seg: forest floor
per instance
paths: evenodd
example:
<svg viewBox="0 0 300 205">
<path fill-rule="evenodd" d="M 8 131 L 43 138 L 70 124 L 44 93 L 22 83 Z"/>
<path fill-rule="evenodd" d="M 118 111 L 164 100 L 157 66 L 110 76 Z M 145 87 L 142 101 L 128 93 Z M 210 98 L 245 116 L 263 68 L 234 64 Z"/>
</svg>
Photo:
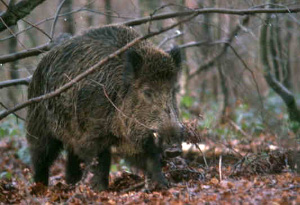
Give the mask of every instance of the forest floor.
<svg viewBox="0 0 300 205">
<path fill-rule="evenodd" d="M 79 183 L 75 186 L 68 186 L 64 180 L 64 170 L 65 158 L 63 154 L 51 168 L 50 186 L 46 187 L 32 182 L 32 172 L 26 158 L 21 160 L 21 156 L 26 156 L 26 140 L 22 137 L 5 137 L 0 139 L 0 204 L 54 204 L 58 203 L 79 204 L 97 203 L 110 204 L 201 204 L 208 202 L 208 204 L 300 204 L 300 176 L 291 171 L 287 163 L 293 157 L 291 153 L 277 149 L 271 150 L 277 147 L 275 139 L 272 143 L 272 137 L 265 135 L 261 135 L 252 141 L 245 143 L 238 140 L 232 140 L 230 144 L 226 145 L 209 141 L 199 147 L 205 154 L 205 158 L 195 149 L 189 153 L 166 162 L 163 171 L 171 184 L 171 188 L 167 190 L 155 190 L 148 192 L 142 191 L 143 179 L 142 174 L 134 174 L 124 169 L 116 162 L 119 168 L 110 173 L 110 190 L 101 192 L 93 191 L 89 186 L 88 180 L 90 173 Z"/>
</svg>

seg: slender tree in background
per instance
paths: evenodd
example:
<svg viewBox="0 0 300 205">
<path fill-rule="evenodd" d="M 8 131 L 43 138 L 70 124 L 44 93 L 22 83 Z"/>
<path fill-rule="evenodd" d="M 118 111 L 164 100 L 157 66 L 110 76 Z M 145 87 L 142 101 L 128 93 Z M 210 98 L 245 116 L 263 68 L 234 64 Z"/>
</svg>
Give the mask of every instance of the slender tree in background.
<svg viewBox="0 0 300 205">
<path fill-rule="evenodd" d="M 75 32 L 75 24 L 74 19 L 72 15 L 68 15 L 70 16 L 64 18 L 62 28 L 62 32 L 72 34 L 72 36 Z M 61 11 L 62 13 L 66 13 L 72 11 L 73 5 L 73 0 L 66 0 L 65 1 L 63 5 Z M 60 0 L 60 4 L 63 1 L 65 0 L 61 0 Z"/>
<path fill-rule="evenodd" d="M 277 60 L 274 60 L 276 54 L 271 45 L 272 45 L 273 37 L 271 31 L 271 14 L 266 14 L 265 21 L 265 22 L 261 28 L 260 41 L 260 50 L 261 60 L 264 72 L 264 76 L 267 82 L 271 89 L 275 91 L 282 99 L 285 103 L 289 114 L 289 118 L 292 122 L 296 122 L 300 124 L 300 112 L 297 106 L 297 104 L 294 96 L 292 92 L 279 81 L 279 74 L 277 74 L 277 68 L 273 68 L 275 71 L 275 76 L 272 72 L 272 67 L 269 59 L 270 55 L 273 60 L 274 65 L 278 66 L 277 64 Z M 297 126 L 298 128 L 299 130 L 299 126 Z"/>
<path fill-rule="evenodd" d="M 111 0 L 105 0 L 105 4 L 106 18 L 106 22 L 107 24 L 111 24 L 113 22 L 112 19 L 111 15 L 112 15 Z"/>
<path fill-rule="evenodd" d="M 9 75 L 10 79 L 19 79 L 20 77 L 17 65 L 18 62 L 16 61 L 12 61 L 14 62 L 9 63 L 8 70 L 9 68 Z M 12 87 L 8 89 L 8 96 L 12 104 L 17 104 L 17 89 L 16 87 Z M 17 38 L 11 38 L 8 43 L 9 49 L 9 53 L 15 53 L 17 50 Z M 11 29 L 12 32 L 14 32 L 16 31 L 15 26 L 12 26 Z"/>
<path fill-rule="evenodd" d="M 291 54 L 290 50 L 291 50 L 292 39 L 293 23 L 287 18 L 285 18 L 285 24 L 287 33 L 283 41 L 284 43 L 285 41 L 285 47 L 286 55 L 284 63 L 283 82 L 283 83 L 290 91 L 294 91 L 293 86 L 292 77 L 291 72 L 292 74 L 291 59 Z M 278 27 L 277 29 L 279 30 L 280 28 Z M 280 38 L 279 40 L 281 40 Z"/>
</svg>

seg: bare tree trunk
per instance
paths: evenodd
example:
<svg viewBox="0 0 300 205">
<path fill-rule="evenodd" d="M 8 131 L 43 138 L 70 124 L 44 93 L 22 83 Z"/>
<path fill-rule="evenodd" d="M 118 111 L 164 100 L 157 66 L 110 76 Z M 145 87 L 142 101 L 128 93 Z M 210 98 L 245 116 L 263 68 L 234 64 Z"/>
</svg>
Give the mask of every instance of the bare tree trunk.
<svg viewBox="0 0 300 205">
<path fill-rule="evenodd" d="M 112 10 L 111 7 L 111 0 L 105 0 L 105 4 L 106 18 L 106 22 L 107 24 L 111 24 L 112 23 L 111 10 Z"/>
<path fill-rule="evenodd" d="M 271 27 L 270 38 L 270 51 L 272 59 L 274 71 L 275 76 L 277 81 L 280 81 L 280 68 L 279 59 L 282 60 L 278 54 L 278 50 L 276 48 L 276 44 L 278 47 L 278 40 L 281 41 L 279 40 L 277 34 L 278 36 L 277 29 L 274 27 L 278 27 L 278 20 L 276 16 L 276 19 L 272 21 Z M 278 48 L 279 50 L 279 47 Z"/>
<path fill-rule="evenodd" d="M 213 73 L 212 82 L 211 80 L 213 91 L 213 95 L 215 102 L 218 102 L 218 97 L 219 93 L 218 90 L 219 92 L 218 85 L 219 85 L 218 81 L 218 77 L 216 73 Z"/>
<path fill-rule="evenodd" d="M 221 115 L 220 121 L 221 123 L 225 123 L 226 119 L 228 116 L 228 110 L 230 105 L 229 102 L 229 93 L 228 84 L 226 81 L 226 77 L 224 73 L 224 68 L 223 70 L 222 62 L 219 60 L 216 65 L 218 72 L 220 81 L 220 85 L 223 96 L 222 114 Z M 227 24 L 227 30 L 230 31 L 230 21 L 226 18 L 218 18 L 218 27 L 222 27 L 222 25 Z M 221 39 L 222 37 L 222 33 L 221 29 L 218 29 L 217 33 L 217 39 Z M 218 7 L 222 5 L 217 5 Z"/>
<path fill-rule="evenodd" d="M 11 80 L 17 79 L 20 77 L 19 72 L 17 66 L 17 61 L 14 61 L 9 64 L 9 76 Z M 17 104 L 17 87 L 12 87 L 8 89 L 8 93 L 7 94 L 9 99 L 13 105 Z M 9 39 L 8 46 L 9 53 L 15 53 L 17 50 L 17 42 L 18 44 L 17 37 L 16 37 Z M 16 26 L 13 26 L 9 29 L 11 29 L 11 31 L 15 33 L 17 29 L 16 30 Z M 11 0 L 10 3 L 11 5 L 15 4 L 16 1 L 15 0 Z"/>
<path fill-rule="evenodd" d="M 295 161 L 297 165 L 297 172 L 300 173 L 300 158 L 299 160 L 300 153 L 297 148 L 297 141 L 299 145 L 300 133 L 300 110 L 298 109 L 296 101 L 294 95 L 281 83 L 272 75 L 271 70 L 271 66 L 268 57 L 268 51 L 273 48 L 269 48 L 269 44 L 271 40 L 270 34 L 270 30 L 269 26 L 271 14 L 265 14 L 265 24 L 261 27 L 260 44 L 260 52 L 261 52 L 260 56 L 264 71 L 264 76 L 268 84 L 274 91 L 276 93 L 280 96 L 285 103 L 289 116 L 291 122 L 292 128 L 296 135 L 295 143 L 294 156 Z"/>
<path fill-rule="evenodd" d="M 141 16 L 147 16 L 151 14 L 154 14 L 152 13 L 161 6 L 161 1 L 159 0 L 139 0 L 140 10 Z M 158 29 L 162 28 L 163 25 L 161 21 L 157 21 L 155 22 L 151 22 L 151 29 Z"/>
<path fill-rule="evenodd" d="M 261 30 L 260 42 L 261 60 L 263 66 L 264 72 L 264 76 L 268 84 L 282 99 L 284 101 L 288 111 L 290 122 L 291 120 L 291 127 L 295 133 L 296 134 L 294 152 L 294 159 L 296 163 L 297 167 L 297 172 L 300 173 L 300 158 L 299 160 L 300 153 L 297 148 L 299 144 L 300 134 L 300 111 L 297 106 L 296 101 L 294 96 L 285 86 L 275 79 L 271 72 L 271 67 L 268 60 L 268 42 L 269 44 L 268 36 L 270 16 L 270 14 L 266 14 L 265 23 L 262 27 Z"/>
<path fill-rule="evenodd" d="M 271 67 L 269 63 L 268 57 L 269 47 L 268 45 L 270 41 L 270 38 L 268 41 L 268 35 L 269 27 L 268 27 L 270 20 L 270 14 L 266 14 L 265 24 L 262 26 L 261 31 L 260 42 L 261 60 L 264 70 L 264 76 L 268 84 L 282 99 L 285 103 L 287 107 L 289 115 L 290 120 L 296 122 L 300 123 L 300 112 L 298 108 L 297 107 L 296 101 L 294 95 L 282 84 L 279 81 L 275 79 L 271 72 Z"/>
<path fill-rule="evenodd" d="M 87 27 L 89 27 L 93 25 L 93 16 L 94 15 L 91 14 L 87 15 L 86 20 Z M 94 5 L 95 5 L 94 2 L 90 2 L 89 4 L 88 2 L 87 8 L 89 9 L 93 9 Z"/>
<path fill-rule="evenodd" d="M 221 63 L 218 63 L 217 67 L 220 78 L 220 82 L 223 95 L 223 106 L 222 110 L 221 123 L 224 123 L 226 120 L 228 114 L 229 102 L 229 91 L 226 82 L 226 76 L 224 75 L 224 71 L 223 71 Z"/>
<path fill-rule="evenodd" d="M 180 93 L 181 95 L 185 95 L 188 91 L 188 84 L 187 80 L 189 75 L 189 68 L 186 63 L 184 63 L 182 64 L 182 68 L 183 74 L 181 80 L 181 88 Z M 179 45 L 183 45 L 185 43 L 184 36 L 183 34 L 181 37 L 179 37 L 177 42 Z M 181 52 L 182 62 L 185 62 L 186 58 L 186 51 L 184 48 Z M 184 7 L 181 7 L 180 11 L 183 11 L 186 4 L 186 0 L 180 0 L 178 3 Z M 179 27 L 180 32 L 184 32 L 184 26 L 182 23 Z M 180 21 L 180 18 L 179 19 Z"/>
<path fill-rule="evenodd" d="M 284 86 L 286 86 L 289 90 L 293 91 L 293 85 L 291 75 L 291 67 L 290 63 L 291 59 L 290 53 L 292 37 L 292 33 L 291 31 L 293 27 L 293 23 L 288 19 L 287 18 L 286 23 L 287 34 L 285 38 L 286 46 L 286 60 L 283 69 L 283 82 Z"/>
<path fill-rule="evenodd" d="M 9 75 L 10 79 L 17 79 L 21 76 L 19 76 L 19 72 L 17 66 L 17 61 L 14 61 L 9 64 Z M 16 91 L 17 91 L 16 87 L 11 87 L 13 88 L 9 88 L 8 93 L 8 97 L 13 104 L 17 104 L 17 95 Z M 14 37 L 9 40 L 9 45 L 8 43 L 9 49 L 9 53 L 15 53 L 17 50 L 17 39 Z M 15 28 L 11 28 L 11 29 L 14 33 L 16 29 Z"/>
<path fill-rule="evenodd" d="M 65 33 L 69 33 L 73 35 L 75 32 L 74 23 L 74 19 L 72 15 L 67 16 L 63 22 L 63 32 Z M 62 8 L 62 13 L 64 13 L 72 11 L 73 1 L 74 0 L 66 0 L 64 3 L 64 4 Z M 60 0 L 61 3 L 64 0 Z"/>
<path fill-rule="evenodd" d="M 203 16 L 204 20 L 203 27 L 203 36 L 202 38 L 208 42 L 210 42 L 212 41 L 213 33 L 210 25 L 211 25 L 213 14 L 206 14 L 204 15 Z M 201 90 L 200 101 L 203 102 L 205 101 L 205 95 L 207 87 L 207 83 L 205 79 L 201 84 Z M 204 46 L 202 47 L 201 48 L 201 55 L 204 57 L 202 58 L 207 60 L 211 53 L 209 48 L 205 46 Z M 199 8 L 203 8 L 204 7 L 203 2 L 199 2 L 198 5 Z M 212 2 L 213 6 L 215 3 L 213 0 Z M 205 76 L 205 70 L 202 75 Z M 211 7 L 213 7 L 212 5 Z M 216 89 L 217 91 L 217 88 Z"/>
</svg>

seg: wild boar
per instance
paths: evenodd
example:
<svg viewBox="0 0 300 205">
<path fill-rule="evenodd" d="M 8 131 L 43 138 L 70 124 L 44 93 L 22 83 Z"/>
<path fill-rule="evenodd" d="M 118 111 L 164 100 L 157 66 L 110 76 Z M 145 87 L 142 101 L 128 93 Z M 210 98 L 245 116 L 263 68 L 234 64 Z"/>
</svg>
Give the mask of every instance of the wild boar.
<svg viewBox="0 0 300 205">
<path fill-rule="evenodd" d="M 107 189 L 111 159 L 111 147 L 115 147 L 119 153 L 130 161 L 132 165 L 144 170 L 147 176 L 162 187 L 167 187 L 168 183 L 161 171 L 161 155 L 175 156 L 181 153 L 181 143 L 184 129 L 179 119 L 178 109 L 175 96 L 175 91 L 180 69 L 180 52 L 177 47 L 167 53 L 157 48 L 149 42 L 145 40 L 138 43 L 122 54 L 110 60 L 95 72 L 76 84 L 71 88 L 57 97 L 30 105 L 27 118 L 27 139 L 30 150 L 35 182 L 40 182 L 48 186 L 49 168 L 64 147 L 67 151 L 66 176 L 66 182 L 74 184 L 82 178 L 81 162 L 90 163 L 91 171 L 94 175 L 91 181 L 93 187 L 99 191 Z M 60 87 L 104 58 L 139 36 L 135 30 L 129 27 L 113 25 L 90 30 L 81 35 L 72 38 L 55 47 L 45 55 L 38 65 L 28 89 L 28 99 L 51 92 Z M 95 159 L 97 163 L 91 163 Z"/>
</svg>

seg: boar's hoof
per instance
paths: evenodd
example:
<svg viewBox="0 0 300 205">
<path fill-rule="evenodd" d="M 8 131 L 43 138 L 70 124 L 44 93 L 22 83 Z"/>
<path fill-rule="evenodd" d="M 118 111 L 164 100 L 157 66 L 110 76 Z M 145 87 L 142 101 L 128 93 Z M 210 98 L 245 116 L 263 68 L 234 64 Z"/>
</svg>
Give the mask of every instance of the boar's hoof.
<svg viewBox="0 0 300 205">
<path fill-rule="evenodd" d="M 145 181 L 145 186 L 142 190 L 142 192 L 149 193 L 152 191 L 157 190 L 165 190 L 169 188 L 170 188 L 168 181 L 165 179 L 164 178 L 163 182 L 154 181 L 148 180 Z"/>
<path fill-rule="evenodd" d="M 100 182 L 102 181 L 93 177 L 91 180 L 91 186 L 93 190 L 101 192 L 102 191 L 104 191 L 108 189 L 108 184 L 105 182 Z"/>
<path fill-rule="evenodd" d="M 159 189 L 166 189 L 170 188 L 169 184 L 166 178 L 162 175 L 161 175 L 155 179 L 156 183 L 156 187 L 154 188 Z"/>
<path fill-rule="evenodd" d="M 101 183 L 94 183 L 92 182 L 91 186 L 93 190 L 101 192 L 102 191 L 104 191 L 108 189 L 108 186 L 105 185 Z"/>
</svg>

